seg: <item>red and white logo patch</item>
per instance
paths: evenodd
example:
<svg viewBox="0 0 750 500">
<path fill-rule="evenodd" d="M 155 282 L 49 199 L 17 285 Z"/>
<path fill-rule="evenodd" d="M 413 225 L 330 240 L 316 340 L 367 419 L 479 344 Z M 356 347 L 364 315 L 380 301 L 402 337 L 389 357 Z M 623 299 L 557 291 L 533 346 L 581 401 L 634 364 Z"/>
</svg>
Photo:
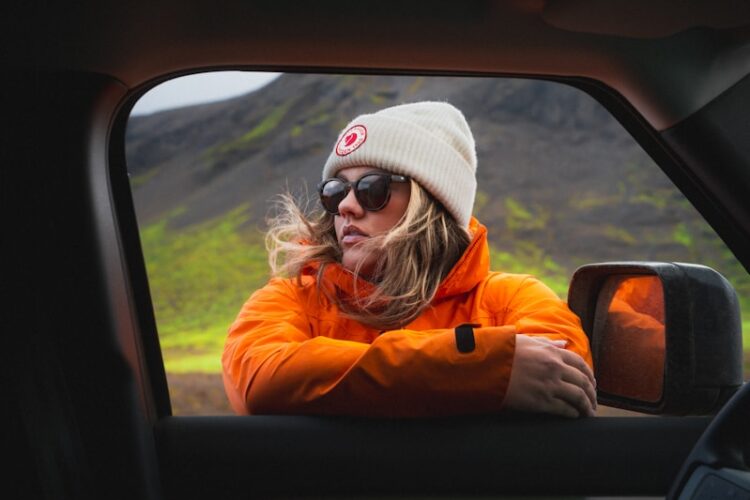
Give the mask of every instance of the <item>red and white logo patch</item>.
<svg viewBox="0 0 750 500">
<path fill-rule="evenodd" d="M 365 142 L 367 135 L 367 129 L 362 125 L 354 125 L 345 132 L 337 144 L 335 151 L 338 156 L 345 156 L 351 153 L 360 147 Z"/>
</svg>

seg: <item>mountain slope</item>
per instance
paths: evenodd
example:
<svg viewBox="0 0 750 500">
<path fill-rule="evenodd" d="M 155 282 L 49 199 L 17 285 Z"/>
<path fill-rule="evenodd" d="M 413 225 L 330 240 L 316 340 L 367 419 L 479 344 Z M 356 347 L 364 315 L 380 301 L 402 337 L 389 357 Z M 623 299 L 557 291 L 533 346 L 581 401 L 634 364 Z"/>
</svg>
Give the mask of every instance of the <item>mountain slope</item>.
<svg viewBox="0 0 750 500">
<path fill-rule="evenodd" d="M 582 260 L 666 258 L 670 252 L 690 256 L 672 236 L 678 226 L 702 232 L 706 228 L 693 227 L 696 216 L 661 172 L 604 109 L 584 93 L 564 85 L 536 81 L 505 79 L 372 76 L 285 75 L 259 91 L 228 101 L 133 118 L 128 129 L 128 160 L 140 222 L 149 224 L 177 210 L 181 212 L 170 220 L 171 227 L 186 227 L 220 216 L 246 203 L 251 225 L 261 226 L 274 196 L 287 187 L 295 193 L 313 192 L 323 164 L 341 128 L 355 115 L 399 103 L 426 99 L 447 100 L 463 110 L 475 134 L 479 156 L 477 216 L 488 226 L 495 241 L 525 240 L 569 266 Z"/>
</svg>

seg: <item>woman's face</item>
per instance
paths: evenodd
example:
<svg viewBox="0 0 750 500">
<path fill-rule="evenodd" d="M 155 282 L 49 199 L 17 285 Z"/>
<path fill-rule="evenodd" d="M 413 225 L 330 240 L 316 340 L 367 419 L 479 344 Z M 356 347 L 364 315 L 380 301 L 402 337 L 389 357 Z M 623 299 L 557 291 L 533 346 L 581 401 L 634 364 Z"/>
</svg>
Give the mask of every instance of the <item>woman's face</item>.
<svg viewBox="0 0 750 500">
<path fill-rule="evenodd" d="M 355 197 L 353 188 L 339 205 L 339 215 L 334 216 L 336 236 L 342 252 L 342 267 L 353 271 L 362 260 L 360 274 L 365 278 L 369 277 L 377 260 L 377 254 L 365 252 L 361 247 L 361 243 L 373 236 L 385 233 L 395 226 L 406 211 L 410 197 L 410 183 L 390 183 L 390 199 L 383 209 L 374 212 L 363 209 Z M 377 168 L 362 166 L 343 169 L 338 172 L 337 177 L 352 182 L 369 173 L 389 173 Z"/>
</svg>

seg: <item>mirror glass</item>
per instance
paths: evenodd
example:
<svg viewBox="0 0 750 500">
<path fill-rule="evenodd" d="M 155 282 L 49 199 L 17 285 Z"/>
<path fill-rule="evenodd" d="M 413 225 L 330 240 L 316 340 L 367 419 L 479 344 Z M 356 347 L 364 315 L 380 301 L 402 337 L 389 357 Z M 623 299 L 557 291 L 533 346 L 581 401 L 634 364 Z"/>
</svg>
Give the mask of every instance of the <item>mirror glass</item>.
<svg viewBox="0 0 750 500">
<path fill-rule="evenodd" d="M 598 390 L 610 395 L 657 403 L 662 398 L 665 360 L 665 320 L 663 288 L 658 276 L 628 276 L 611 276 L 602 288 L 599 297 L 595 316 L 592 342 Z"/>
</svg>

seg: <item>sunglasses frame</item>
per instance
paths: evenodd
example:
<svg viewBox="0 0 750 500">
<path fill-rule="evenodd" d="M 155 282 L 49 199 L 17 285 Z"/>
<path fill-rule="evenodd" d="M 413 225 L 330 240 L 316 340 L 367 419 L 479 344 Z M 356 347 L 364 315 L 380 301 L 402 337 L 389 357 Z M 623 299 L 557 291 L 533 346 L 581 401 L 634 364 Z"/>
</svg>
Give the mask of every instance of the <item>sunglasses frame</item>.
<svg viewBox="0 0 750 500">
<path fill-rule="evenodd" d="M 360 206 L 366 211 L 375 212 L 383 209 L 389 202 L 391 193 L 390 188 L 391 183 L 402 183 L 410 181 L 410 178 L 402 175 L 377 172 L 371 172 L 365 174 L 353 181 L 349 181 L 336 177 L 326 179 L 319 183 L 317 187 L 321 204 L 325 211 L 333 215 L 339 215 L 338 204 L 335 213 L 329 210 L 322 201 L 323 190 L 326 184 L 332 181 L 337 181 L 343 183 L 345 188 L 344 192 L 344 196 L 339 203 L 339 205 L 354 187 L 355 196 Z M 358 185 L 360 181 L 369 176 L 385 177 L 387 183 L 386 187 L 388 191 L 387 196 L 383 204 L 376 208 L 367 208 L 360 199 L 359 194 Z"/>
</svg>

